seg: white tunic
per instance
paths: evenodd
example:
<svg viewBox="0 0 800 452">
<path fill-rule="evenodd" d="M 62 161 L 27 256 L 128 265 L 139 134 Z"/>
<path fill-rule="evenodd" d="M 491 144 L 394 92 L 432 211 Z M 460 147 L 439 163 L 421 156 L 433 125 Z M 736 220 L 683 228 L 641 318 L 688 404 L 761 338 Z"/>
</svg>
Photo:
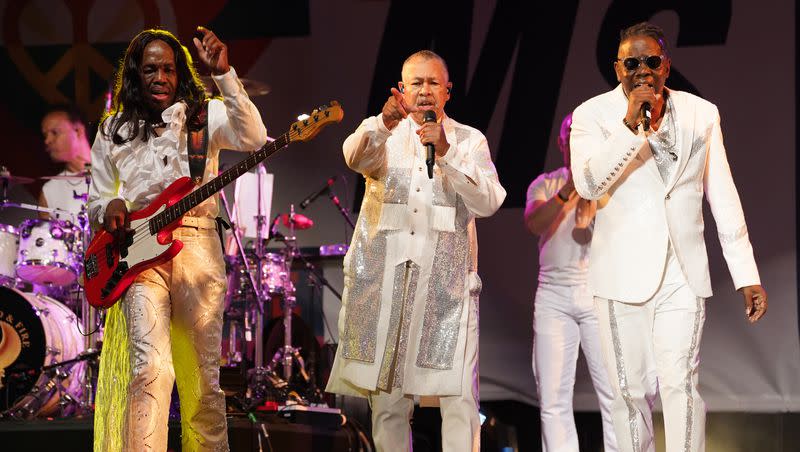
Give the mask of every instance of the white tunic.
<svg viewBox="0 0 800 452">
<path fill-rule="evenodd" d="M 330 392 L 360 395 L 390 386 L 402 388 L 405 393 L 423 395 L 460 395 L 468 323 L 470 319 L 470 300 L 476 304 L 480 286 L 477 276 L 477 245 L 473 218 L 492 215 L 502 204 L 506 193 L 499 183 L 485 137 L 477 130 L 445 117 L 443 125 L 450 148 L 446 156 L 437 159 L 433 180 L 428 178 L 425 163 L 426 152 L 415 132 L 419 126 L 410 118 L 403 119 L 392 131 L 387 130 L 380 115 L 365 119 L 359 127 L 343 144 L 344 156 L 349 166 L 366 177 L 366 190 L 352 244 L 344 262 L 345 284 L 343 305 L 339 319 L 340 345 L 328 387 Z M 468 340 L 475 345 L 477 336 Z"/>
</svg>

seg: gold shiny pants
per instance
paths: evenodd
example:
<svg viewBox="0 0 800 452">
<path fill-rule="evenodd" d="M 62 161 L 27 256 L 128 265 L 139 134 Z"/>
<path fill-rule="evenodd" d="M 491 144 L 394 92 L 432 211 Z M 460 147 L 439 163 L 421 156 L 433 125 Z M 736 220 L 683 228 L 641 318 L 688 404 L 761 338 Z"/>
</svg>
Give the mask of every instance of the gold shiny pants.
<svg viewBox="0 0 800 452">
<path fill-rule="evenodd" d="M 218 236 L 215 229 L 181 227 L 175 231 L 174 238 L 183 241 L 184 247 L 174 259 L 140 274 L 119 303 L 122 314 L 120 322 L 127 333 L 127 347 L 123 347 L 129 365 L 127 374 L 120 376 L 126 379 L 126 396 L 119 400 L 124 413 L 119 419 L 121 426 L 121 443 L 114 440 L 114 428 L 110 425 L 96 437 L 95 450 L 160 451 L 167 450 L 167 431 L 170 400 L 173 382 L 177 381 L 181 410 L 183 451 L 228 451 L 224 395 L 219 386 L 219 368 L 225 277 L 225 268 Z M 102 407 L 106 399 L 110 405 L 115 397 L 108 379 L 116 380 L 118 376 L 108 375 L 114 368 L 103 369 L 103 362 L 114 362 L 110 357 L 102 357 L 96 414 L 111 419 L 117 416 L 113 406 Z M 104 349 L 102 354 L 119 352 Z"/>
</svg>

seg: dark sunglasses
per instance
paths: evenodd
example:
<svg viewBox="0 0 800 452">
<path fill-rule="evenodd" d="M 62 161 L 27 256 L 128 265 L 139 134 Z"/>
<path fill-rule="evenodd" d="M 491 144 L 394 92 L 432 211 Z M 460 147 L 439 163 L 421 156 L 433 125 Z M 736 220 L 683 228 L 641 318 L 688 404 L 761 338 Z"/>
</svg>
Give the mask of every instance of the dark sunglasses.
<svg viewBox="0 0 800 452">
<path fill-rule="evenodd" d="M 627 71 L 634 71 L 638 69 L 642 63 L 646 64 L 650 69 L 655 70 L 659 69 L 662 65 L 665 57 L 659 55 L 650 55 L 652 56 L 630 57 L 623 59 L 618 59 L 615 61 L 622 61 L 623 65 Z"/>
</svg>

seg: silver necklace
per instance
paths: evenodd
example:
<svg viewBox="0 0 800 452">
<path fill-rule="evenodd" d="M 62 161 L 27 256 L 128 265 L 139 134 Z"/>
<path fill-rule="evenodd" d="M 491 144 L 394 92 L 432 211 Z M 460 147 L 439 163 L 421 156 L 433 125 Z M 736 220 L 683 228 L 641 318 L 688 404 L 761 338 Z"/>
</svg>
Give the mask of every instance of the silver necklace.
<svg viewBox="0 0 800 452">
<path fill-rule="evenodd" d="M 663 121 L 657 132 L 648 136 L 652 153 L 657 164 L 663 164 L 667 153 L 669 155 L 669 159 L 675 162 L 679 159 L 675 147 L 677 140 L 677 125 L 674 116 L 674 106 L 671 98 L 667 97 L 666 113 Z"/>
</svg>

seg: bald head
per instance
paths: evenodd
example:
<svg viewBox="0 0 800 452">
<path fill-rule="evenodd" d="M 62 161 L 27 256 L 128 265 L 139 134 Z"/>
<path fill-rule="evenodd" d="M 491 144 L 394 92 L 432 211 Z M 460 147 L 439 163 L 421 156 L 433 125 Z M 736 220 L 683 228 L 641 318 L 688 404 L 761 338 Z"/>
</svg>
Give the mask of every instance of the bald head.
<svg viewBox="0 0 800 452">
<path fill-rule="evenodd" d="M 415 111 L 411 112 L 411 117 L 419 124 L 423 123 L 425 109 L 435 111 L 437 118 L 443 118 L 445 104 L 450 98 L 450 91 L 452 84 L 449 80 L 446 64 L 442 58 L 433 52 L 426 50 L 422 50 L 411 55 L 404 62 L 402 72 L 402 81 L 397 84 L 406 105 L 414 107 Z"/>
<path fill-rule="evenodd" d="M 443 68 L 446 79 L 445 81 L 449 81 L 449 72 L 446 63 L 443 58 L 434 52 L 429 50 L 420 50 L 411 55 L 404 61 L 401 72 L 401 76 L 405 81 L 407 73 L 407 68 L 409 64 L 423 61 L 434 60 L 439 62 Z"/>
</svg>

